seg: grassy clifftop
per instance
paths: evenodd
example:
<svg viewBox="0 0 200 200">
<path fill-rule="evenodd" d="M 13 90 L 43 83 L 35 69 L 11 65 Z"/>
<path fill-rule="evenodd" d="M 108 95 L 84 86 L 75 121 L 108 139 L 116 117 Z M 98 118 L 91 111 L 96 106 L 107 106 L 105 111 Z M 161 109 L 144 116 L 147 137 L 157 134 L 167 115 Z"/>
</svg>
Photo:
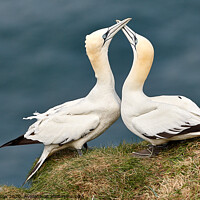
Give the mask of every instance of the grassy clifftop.
<svg viewBox="0 0 200 200">
<path fill-rule="evenodd" d="M 200 139 L 196 139 L 176 144 L 172 144 L 170 148 L 160 153 L 159 157 L 151 158 L 135 158 L 131 156 L 131 152 L 146 148 L 146 143 L 134 144 L 122 144 L 117 147 L 97 148 L 84 153 L 83 157 L 78 157 L 76 152 L 65 150 L 59 152 L 50 157 L 32 180 L 31 187 L 27 189 L 4 186 L 0 189 L 0 199 L 5 198 L 10 199 L 15 198 L 24 199 L 22 198 L 55 199 L 136 199 L 191 199 L 200 199 Z"/>
</svg>

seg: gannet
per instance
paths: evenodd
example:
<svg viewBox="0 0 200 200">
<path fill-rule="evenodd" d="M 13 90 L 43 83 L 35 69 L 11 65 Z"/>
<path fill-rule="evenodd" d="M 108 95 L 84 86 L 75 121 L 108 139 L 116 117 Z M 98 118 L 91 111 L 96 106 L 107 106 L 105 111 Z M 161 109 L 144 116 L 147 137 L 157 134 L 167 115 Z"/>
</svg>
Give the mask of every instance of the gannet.
<svg viewBox="0 0 200 200">
<path fill-rule="evenodd" d="M 80 156 L 82 155 L 81 148 L 89 141 L 94 139 L 100 135 L 114 123 L 120 117 L 120 100 L 115 90 L 115 81 L 109 64 L 108 53 L 109 44 L 116 33 L 126 24 L 132 19 L 128 18 L 110 27 L 98 30 L 86 36 L 85 47 L 86 47 L 86 51 L 94 71 L 97 79 L 96 84 L 90 92 L 85 98 L 82 98 L 59 105 L 48 110 L 44 113 L 33 113 L 35 115 L 24 119 L 36 119 L 37 121 L 30 126 L 27 132 L 23 135 L 1 146 L 1 147 L 17 145 L 40 143 L 44 143 L 44 149 L 42 154 L 35 166 L 26 180 L 25 183 L 34 175 L 44 162 L 48 156 L 59 150 L 66 148 L 73 148 L 77 150 Z"/>
<path fill-rule="evenodd" d="M 149 97 L 144 94 L 143 90 L 143 86 L 151 68 L 154 56 L 154 49 L 149 40 L 133 31 L 126 25 L 122 30 L 129 41 L 133 50 L 134 58 L 132 67 L 123 85 L 122 91 L 121 114 L 123 121 L 129 130 L 138 136 L 151 143 L 150 148 L 147 149 L 140 152 L 134 152 L 133 155 L 146 156 L 152 156 L 158 154 L 162 145 L 174 140 L 182 140 L 200 136 L 200 108 L 193 102 L 189 99 L 183 96 L 163 96 Z"/>
</svg>

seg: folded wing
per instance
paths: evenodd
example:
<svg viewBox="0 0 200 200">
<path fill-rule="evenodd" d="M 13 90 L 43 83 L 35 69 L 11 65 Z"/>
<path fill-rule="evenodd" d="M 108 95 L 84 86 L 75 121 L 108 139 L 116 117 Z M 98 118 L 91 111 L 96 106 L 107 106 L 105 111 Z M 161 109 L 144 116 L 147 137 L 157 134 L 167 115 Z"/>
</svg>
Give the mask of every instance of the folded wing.
<svg viewBox="0 0 200 200">
<path fill-rule="evenodd" d="M 200 131 L 200 118 L 199 116 L 195 114 L 179 108 L 175 106 L 171 105 L 164 104 L 160 104 L 157 108 L 149 112 L 134 118 L 132 121 L 132 124 L 135 129 L 144 136 L 150 139 L 167 139 L 178 135 L 191 133 Z"/>
<path fill-rule="evenodd" d="M 36 140 L 45 144 L 43 145 L 57 144 L 61 145 L 72 141 L 77 140 L 86 135 L 92 131 L 96 129 L 100 122 L 99 116 L 95 114 L 75 115 L 63 115 L 58 114 L 56 115 L 50 116 L 44 120 L 42 121 L 39 120 L 32 125 L 27 132 L 24 137 L 28 139 L 35 140 Z"/>
</svg>

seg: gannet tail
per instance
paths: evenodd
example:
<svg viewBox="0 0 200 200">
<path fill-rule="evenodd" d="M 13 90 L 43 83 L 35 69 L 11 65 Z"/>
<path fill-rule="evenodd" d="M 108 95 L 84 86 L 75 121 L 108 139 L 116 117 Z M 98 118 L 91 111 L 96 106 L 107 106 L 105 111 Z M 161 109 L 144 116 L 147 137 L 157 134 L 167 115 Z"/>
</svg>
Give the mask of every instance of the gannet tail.
<svg viewBox="0 0 200 200">
<path fill-rule="evenodd" d="M 30 173 L 25 181 L 23 185 L 32 178 L 33 175 L 37 172 L 44 162 L 51 152 L 53 148 L 52 146 L 45 146 L 42 154 L 40 158 Z"/>
<path fill-rule="evenodd" d="M 11 146 L 22 145 L 32 144 L 41 143 L 39 141 L 28 139 L 25 138 L 23 134 L 22 136 L 19 137 L 4 144 L 0 146 L 0 148 L 7 146 Z"/>
</svg>

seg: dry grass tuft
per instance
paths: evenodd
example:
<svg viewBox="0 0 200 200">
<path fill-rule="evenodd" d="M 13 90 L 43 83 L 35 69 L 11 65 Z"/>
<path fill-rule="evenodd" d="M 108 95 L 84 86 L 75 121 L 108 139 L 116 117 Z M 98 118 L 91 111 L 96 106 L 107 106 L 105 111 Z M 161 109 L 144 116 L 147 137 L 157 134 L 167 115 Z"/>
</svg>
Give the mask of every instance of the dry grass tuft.
<svg viewBox="0 0 200 200">
<path fill-rule="evenodd" d="M 153 158 L 141 159 L 132 157 L 130 153 L 139 149 L 145 148 L 147 143 L 133 144 L 123 144 L 116 147 L 111 147 L 98 149 L 94 149 L 84 153 L 84 157 L 78 157 L 75 151 L 64 150 L 57 153 L 50 157 L 39 171 L 32 181 L 31 187 L 27 189 L 3 186 L 3 191 L 0 189 L 0 199 L 4 197 L 10 198 L 14 196 L 22 198 L 57 199 L 130 199 L 146 200 L 151 199 L 171 199 L 175 200 L 190 199 L 200 199 L 200 148 L 199 150 L 200 139 L 197 139 L 175 144 L 174 142 L 170 148 L 160 153 L 159 157 Z"/>
</svg>

